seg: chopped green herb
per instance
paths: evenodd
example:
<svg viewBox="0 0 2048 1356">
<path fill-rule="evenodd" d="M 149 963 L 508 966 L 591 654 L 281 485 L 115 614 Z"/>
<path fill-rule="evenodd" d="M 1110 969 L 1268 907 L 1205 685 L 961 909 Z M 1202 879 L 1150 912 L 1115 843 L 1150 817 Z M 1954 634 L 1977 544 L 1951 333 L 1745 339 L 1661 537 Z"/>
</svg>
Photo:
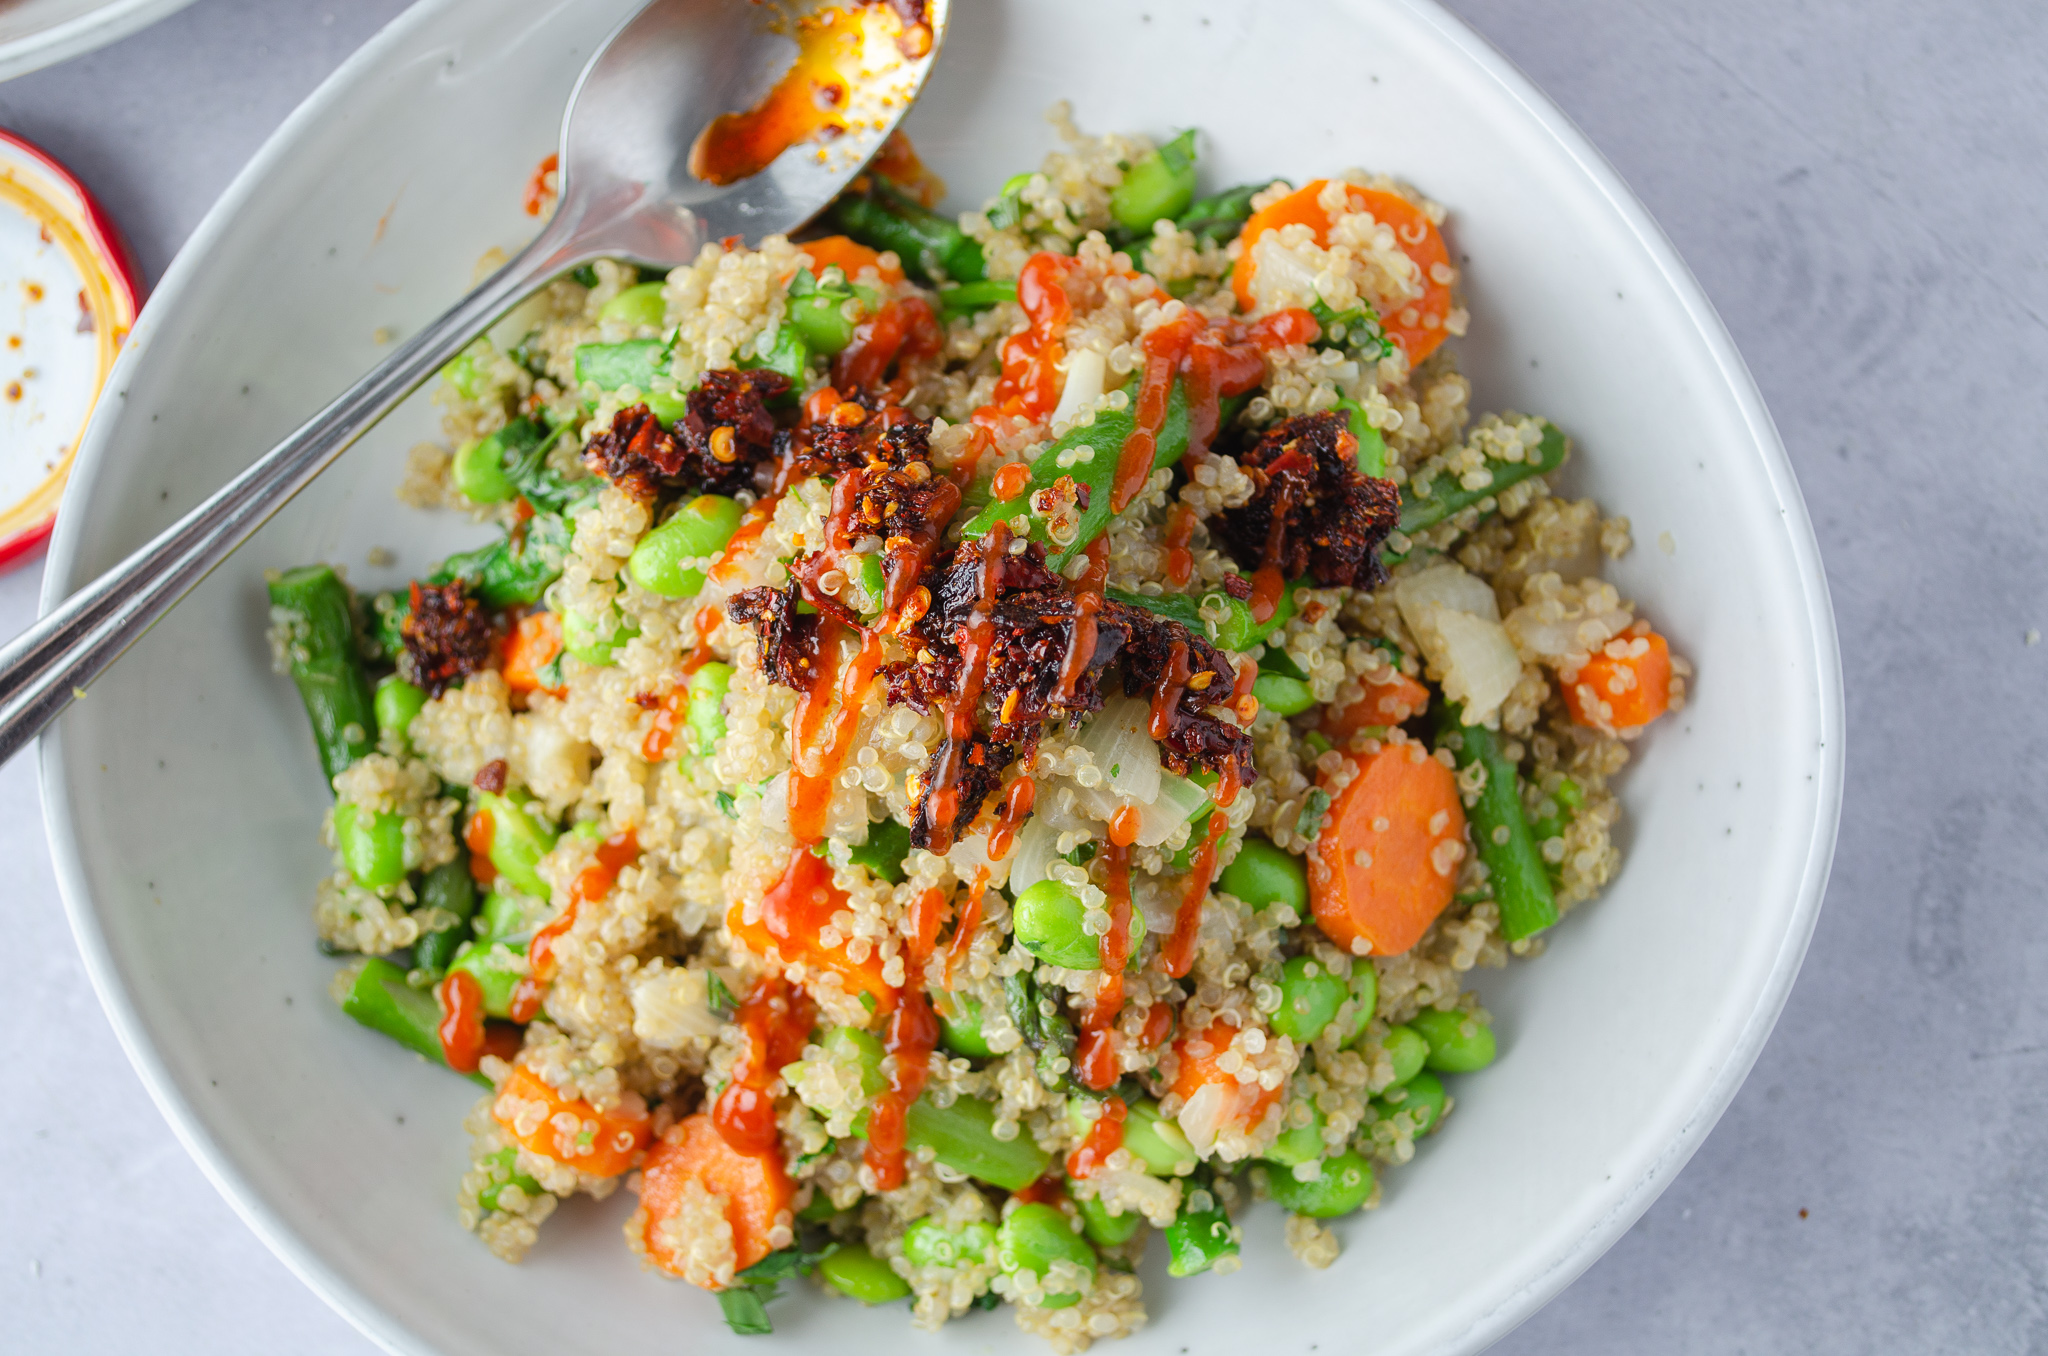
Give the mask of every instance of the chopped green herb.
<svg viewBox="0 0 2048 1356">
<path fill-rule="evenodd" d="M 1304 799 L 1303 808 L 1298 817 L 1295 831 L 1298 836 L 1307 839 L 1313 839 L 1319 836 L 1332 800 L 1328 792 L 1320 788 L 1313 788 Z"/>
<path fill-rule="evenodd" d="M 730 1020 L 736 1011 L 738 1005 L 730 990 L 716 971 L 707 971 L 707 1003 L 713 1014 L 722 1020 Z"/>
<path fill-rule="evenodd" d="M 737 819 L 738 817 L 735 798 L 728 792 L 721 790 L 715 794 L 716 802 L 721 812 L 730 819 Z"/>
</svg>

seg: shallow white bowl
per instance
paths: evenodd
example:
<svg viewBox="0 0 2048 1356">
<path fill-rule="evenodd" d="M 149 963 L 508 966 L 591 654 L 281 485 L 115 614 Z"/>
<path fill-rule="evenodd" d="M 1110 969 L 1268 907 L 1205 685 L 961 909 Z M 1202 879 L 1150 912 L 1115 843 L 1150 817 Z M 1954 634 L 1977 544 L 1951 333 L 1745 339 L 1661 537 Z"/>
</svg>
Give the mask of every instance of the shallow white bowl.
<svg viewBox="0 0 2048 1356">
<path fill-rule="evenodd" d="M 1450 205 L 1474 323 L 1462 352 L 1482 407 L 1545 411 L 1578 439 L 1570 485 L 1633 519 L 1638 547 L 1615 575 L 1700 670 L 1688 708 L 1646 737 L 1625 780 L 1627 868 L 1607 896 L 1560 927 L 1544 959 L 1479 978 L 1505 1047 L 1492 1070 L 1457 1081 L 1458 1111 L 1408 1166 L 1386 1172 L 1384 1208 L 1341 1224 L 1345 1255 L 1326 1273 L 1303 1270 L 1282 1247 L 1277 1210 L 1252 1211 L 1241 1273 L 1173 1283 L 1156 1248 L 1144 1271 L 1153 1323 L 1127 1350 L 1476 1351 L 1588 1267 L 1667 1184 L 1729 1101 L 1778 1014 L 1814 924 L 1835 833 L 1843 761 L 1838 656 L 1815 544 L 1788 465 L 1755 389 L 1700 290 L 1637 203 L 1564 118 L 1497 55 L 1435 7 L 1399 1 L 1208 7 L 1070 0 L 968 5 L 910 131 L 962 201 L 976 200 L 1048 147 L 1041 109 L 1065 95 L 1092 129 L 1204 127 L 1208 183 L 1365 165 L 1407 177 Z M 405 449 L 434 426 L 421 397 L 351 452 L 105 676 L 43 745 L 46 804 L 60 882 L 95 984 L 139 1072 L 194 1155 L 247 1220 L 311 1286 L 393 1351 L 506 1355 L 632 1347 L 759 1352 L 829 1339 L 842 1351 L 1035 1349 L 1004 1317 L 978 1316 L 937 1339 L 910 1336 L 902 1310 L 785 1300 L 775 1340 L 731 1339 L 707 1295 L 639 1271 L 617 1234 L 627 1200 L 564 1208 L 523 1269 L 506 1268 L 460 1230 L 452 1209 L 472 1088 L 351 1024 L 332 1007 L 308 917 L 325 796 L 296 696 L 268 667 L 262 571 L 318 558 L 349 563 L 358 582 L 380 586 L 417 572 L 467 534 L 393 501 Z M 75 588 L 220 483 L 377 358 L 376 331 L 415 327 L 460 293 L 480 252 L 531 231 L 518 200 L 579 65 L 629 0 L 429 0 L 370 43 L 291 118 L 202 225 L 144 313 L 75 470 L 48 567 L 50 598 Z M 397 565 L 368 569 L 373 546 L 396 549 Z"/>
<path fill-rule="evenodd" d="M 103 47 L 143 28 L 190 4 L 193 0 L 12 0 L 0 6 L 0 80 L 22 75 Z"/>
</svg>

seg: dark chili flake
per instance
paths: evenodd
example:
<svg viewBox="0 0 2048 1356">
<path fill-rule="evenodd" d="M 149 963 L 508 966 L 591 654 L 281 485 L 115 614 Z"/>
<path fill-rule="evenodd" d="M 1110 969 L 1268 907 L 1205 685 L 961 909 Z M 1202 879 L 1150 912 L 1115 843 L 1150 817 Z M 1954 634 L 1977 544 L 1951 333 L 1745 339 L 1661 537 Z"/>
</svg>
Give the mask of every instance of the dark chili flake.
<svg viewBox="0 0 2048 1356">
<path fill-rule="evenodd" d="M 469 594 L 466 583 L 459 579 L 442 586 L 411 584 L 410 611 L 400 625 L 405 651 L 400 669 L 403 677 L 436 697 L 488 665 L 493 655 L 495 634 L 491 619 L 479 600 Z"/>
<path fill-rule="evenodd" d="M 1202 689 L 1183 684 L 1167 711 L 1168 734 L 1159 740 L 1162 762 L 1172 772 L 1185 775 L 1192 766 L 1217 773 L 1233 762 L 1243 785 L 1255 780 L 1251 735 L 1232 720 L 1210 714 L 1211 707 L 1228 701 L 1235 670 L 1226 655 L 1188 627 L 1145 609 L 1106 600 L 1098 617 L 1098 636 L 1113 632 L 1121 636 L 1120 659 L 1125 695 L 1152 700 L 1168 672 L 1176 647 L 1184 650 L 1186 671 L 1191 675 L 1212 674 Z"/>
<path fill-rule="evenodd" d="M 594 436 L 584 449 L 585 464 L 623 490 L 641 498 L 652 498 L 660 488 L 674 481 L 684 469 L 685 455 L 681 443 L 659 421 L 646 404 L 639 404 L 617 411 L 610 428 Z"/>
<path fill-rule="evenodd" d="M 1019 754 L 1009 743 L 995 743 L 977 729 L 973 734 L 956 783 L 955 811 L 949 841 L 957 842 L 966 836 L 987 798 L 1001 788 L 1004 771 Z M 932 788 L 946 751 L 943 744 L 931 754 L 923 771 L 924 790 L 915 806 L 909 836 L 912 847 L 928 848 L 934 840 L 934 814 Z"/>
<path fill-rule="evenodd" d="M 798 612 L 799 592 L 795 583 L 783 591 L 762 585 L 737 593 L 727 602 L 727 618 L 754 630 L 759 642 L 761 670 L 770 680 L 798 691 L 808 690 L 816 673 L 819 654 L 819 615 Z"/>
<path fill-rule="evenodd" d="M 686 414 L 677 422 L 676 433 L 687 455 L 679 480 L 697 493 L 733 494 L 742 489 L 766 491 L 774 481 L 774 468 L 789 449 L 789 433 L 779 428 L 767 404 L 790 391 L 790 379 L 780 372 L 764 368 L 741 371 L 728 369 L 708 371 L 688 397 Z"/>
<path fill-rule="evenodd" d="M 473 783 L 477 789 L 492 794 L 501 794 L 506 786 L 508 771 L 508 765 L 505 759 L 495 759 L 485 764 L 476 774 Z"/>
<path fill-rule="evenodd" d="M 1356 443 L 1341 414 L 1327 412 L 1290 418 L 1274 425 L 1236 457 L 1257 488 L 1248 503 L 1211 519 L 1211 528 L 1241 565 L 1254 569 L 1271 565 L 1289 579 L 1308 574 L 1319 586 L 1377 588 L 1387 577 L 1376 551 L 1399 520 L 1400 490 L 1390 481 L 1368 476 L 1358 468 Z"/>
</svg>

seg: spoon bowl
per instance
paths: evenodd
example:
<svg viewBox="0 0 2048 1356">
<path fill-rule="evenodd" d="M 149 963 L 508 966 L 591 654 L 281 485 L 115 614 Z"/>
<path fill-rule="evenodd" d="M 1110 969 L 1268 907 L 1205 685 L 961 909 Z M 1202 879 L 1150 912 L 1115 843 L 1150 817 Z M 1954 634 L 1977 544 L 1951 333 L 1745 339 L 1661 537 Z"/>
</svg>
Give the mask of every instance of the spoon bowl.
<svg viewBox="0 0 2048 1356">
<path fill-rule="evenodd" d="M 863 110 L 828 147 L 791 144 L 759 172 L 725 185 L 712 184 L 689 173 L 690 151 L 700 132 L 721 115 L 752 106 L 788 64 L 792 40 L 759 21 L 795 22 L 789 13 L 724 0 L 652 0 L 599 46 L 571 95 L 561 131 L 557 212 L 526 248 L 233 480 L 135 553 L 59 605 L 0 651 L 0 765 L 31 741 L 162 615 L 359 437 L 487 326 L 551 278 L 591 259 L 615 255 L 661 270 L 686 262 L 708 241 L 735 234 L 751 238 L 795 229 L 823 209 L 884 141 L 913 101 L 943 46 L 950 0 L 927 0 L 921 52 L 885 64 L 883 95 L 854 101 Z M 858 13 L 872 0 L 849 0 Z"/>
</svg>

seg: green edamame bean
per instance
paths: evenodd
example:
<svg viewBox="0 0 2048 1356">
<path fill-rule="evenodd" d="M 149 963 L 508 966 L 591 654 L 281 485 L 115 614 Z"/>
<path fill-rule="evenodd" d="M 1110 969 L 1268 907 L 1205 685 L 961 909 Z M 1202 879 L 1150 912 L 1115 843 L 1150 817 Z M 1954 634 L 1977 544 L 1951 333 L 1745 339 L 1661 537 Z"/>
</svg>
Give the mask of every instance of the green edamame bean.
<svg viewBox="0 0 2048 1356">
<path fill-rule="evenodd" d="M 983 1007 L 977 1000 L 958 994 L 942 992 L 933 995 L 935 1010 L 940 1019 L 942 1044 L 955 1054 L 978 1060 L 992 1059 L 994 1055 L 983 1029 Z"/>
<path fill-rule="evenodd" d="M 1309 894 L 1306 870 L 1300 859 L 1280 849 L 1263 836 L 1247 835 L 1236 857 L 1220 874 L 1219 887 L 1255 908 L 1284 903 L 1301 916 L 1307 916 Z"/>
<path fill-rule="evenodd" d="M 1317 703 L 1312 690 L 1306 682 L 1282 674 L 1262 672 L 1254 682 L 1253 691 L 1261 706 L 1283 717 L 1290 717 L 1312 709 Z"/>
<path fill-rule="evenodd" d="M 662 295 L 663 283 L 657 280 L 625 288 L 604 304 L 599 313 L 601 320 L 624 322 L 636 326 L 644 325 L 658 328 L 663 323 L 665 306 Z"/>
<path fill-rule="evenodd" d="M 478 1193 L 478 1205 L 486 1211 L 499 1209 L 501 1192 L 508 1187 L 516 1187 L 530 1199 L 539 1197 L 544 1189 L 536 1179 L 516 1170 L 517 1149 L 508 1147 L 482 1159 L 478 1166 L 486 1168 L 492 1173 L 493 1181 Z"/>
<path fill-rule="evenodd" d="M 1084 1235 L 1094 1244 L 1104 1247 L 1114 1247 L 1127 1242 L 1141 1230 L 1147 1222 L 1144 1216 L 1134 1210 L 1120 1210 L 1113 1213 L 1097 1198 L 1074 1196 L 1074 1200 L 1083 1223 Z"/>
<path fill-rule="evenodd" d="M 392 812 L 373 812 L 346 801 L 339 801 L 334 810 L 334 830 L 337 848 L 350 875 L 366 889 L 377 890 L 397 885 L 406 877 L 404 817 Z"/>
<path fill-rule="evenodd" d="M 869 298 L 859 296 L 869 290 L 864 288 L 857 290 L 849 284 L 829 287 L 813 283 L 811 290 L 799 293 L 793 286 L 787 310 L 787 322 L 812 353 L 828 356 L 836 355 L 851 344 L 858 322 L 847 317 L 847 304 L 859 298 L 863 303 Z"/>
<path fill-rule="evenodd" d="M 1374 1178 L 1370 1163 L 1355 1151 L 1347 1151 L 1324 1160 L 1319 1177 L 1306 1182 L 1296 1179 L 1290 1171 L 1269 1173 L 1268 1189 L 1272 1199 L 1293 1213 L 1314 1218 L 1334 1218 L 1357 1210 L 1372 1193 Z"/>
<path fill-rule="evenodd" d="M 1322 1133 L 1326 1121 L 1323 1114 L 1307 1096 L 1300 1096 L 1291 1100 L 1286 1112 L 1286 1129 L 1279 1135 L 1264 1156 L 1266 1160 L 1290 1168 L 1300 1163 L 1320 1159 L 1327 1150 Z M 1306 1119 L 1299 1125 L 1297 1107 L 1305 1109 Z"/>
<path fill-rule="evenodd" d="M 1041 961 L 1067 969 L 1090 970 L 1100 969 L 1100 940 L 1084 931 L 1085 906 L 1076 890 L 1063 882 L 1048 878 L 1031 885 L 1015 901 L 1012 923 L 1015 939 Z M 1135 955 L 1146 931 L 1142 912 L 1134 907 L 1130 914 L 1130 954 Z"/>
<path fill-rule="evenodd" d="M 1393 1087 L 1405 1084 L 1417 1076 L 1422 1070 L 1428 1058 L 1429 1046 L 1423 1036 L 1410 1025 L 1397 1025 L 1389 1030 L 1380 1042 L 1393 1062 L 1394 1074 Z"/>
<path fill-rule="evenodd" d="M 1427 1009 L 1414 1016 L 1410 1023 L 1429 1045 L 1427 1068 L 1441 1072 L 1462 1073 L 1478 1071 L 1493 1062 L 1496 1054 L 1496 1041 L 1490 1025 L 1481 1015 L 1462 1012 Z"/>
<path fill-rule="evenodd" d="M 985 1221 L 972 1221 L 956 1230 L 949 1229 L 931 1217 L 927 1216 L 912 1223 L 903 1236 L 904 1257 L 915 1267 L 938 1266 L 955 1267 L 977 1265 L 986 1262 L 999 1237 L 996 1227 Z"/>
<path fill-rule="evenodd" d="M 376 688 L 373 703 L 378 730 L 395 732 L 407 749 L 412 748 L 408 733 L 411 721 L 419 714 L 428 700 L 427 692 L 395 675 L 391 675 L 382 680 Z"/>
<path fill-rule="evenodd" d="M 855 1063 L 858 1067 L 863 1094 L 871 1098 L 886 1088 L 889 1082 L 881 1070 L 886 1051 L 883 1043 L 871 1033 L 852 1027 L 840 1026 L 829 1031 L 821 1042 L 821 1046 L 836 1063 Z"/>
<path fill-rule="evenodd" d="M 1142 1098 L 1128 1105 L 1123 1137 L 1123 1147 L 1139 1160 L 1139 1166 L 1150 1175 L 1168 1177 L 1191 1172 L 1199 1157 L 1176 1122 L 1163 1117 L 1156 1102 Z"/>
<path fill-rule="evenodd" d="M 725 737 L 726 729 L 723 706 L 735 670 L 729 665 L 715 661 L 705 663 L 690 676 L 688 687 L 687 722 L 694 736 L 696 751 L 703 756 L 711 756 Z"/>
<path fill-rule="evenodd" d="M 668 345 L 660 339 L 625 340 L 618 343 L 588 343 L 577 346 L 574 357 L 576 378 L 579 383 L 593 382 L 602 390 L 616 390 L 629 385 L 643 392 L 651 390 L 655 378 L 664 371 L 663 355 Z"/>
<path fill-rule="evenodd" d="M 1198 1186 L 1186 1192 L 1176 1217 L 1165 1232 L 1169 1250 L 1169 1274 L 1176 1277 L 1187 1277 L 1209 1270 L 1221 1259 L 1240 1252 L 1239 1233 L 1211 1190 Z"/>
<path fill-rule="evenodd" d="M 701 495 L 680 506 L 676 512 L 637 543 L 628 561 L 628 573 L 640 587 L 667 598 L 694 597 L 705 585 L 705 571 L 697 562 L 721 553 L 737 530 L 745 512 L 735 499 L 718 495 Z"/>
<path fill-rule="evenodd" d="M 1353 961 L 1349 992 L 1353 1005 L 1348 1025 L 1340 1043 L 1348 1045 L 1362 1034 L 1375 1014 L 1377 1001 L 1377 972 L 1370 959 L 1360 958 Z"/>
<path fill-rule="evenodd" d="M 464 941 L 469 921 L 476 912 L 477 901 L 476 888 L 465 857 L 459 856 L 426 873 L 420 889 L 422 907 L 451 913 L 457 921 L 448 927 L 424 934 L 414 946 L 416 965 L 437 977 L 443 973 Z"/>
<path fill-rule="evenodd" d="M 997 1262 L 1007 1275 L 1029 1272 L 1040 1278 L 1041 1285 L 1055 1262 L 1067 1262 L 1086 1271 L 1089 1279 L 1081 1289 L 1046 1292 L 1039 1307 L 1053 1309 L 1069 1307 L 1078 1302 L 1091 1284 L 1097 1263 L 1096 1254 L 1088 1242 L 1074 1230 L 1067 1217 L 1055 1207 L 1040 1203 L 1027 1203 L 1013 1210 L 998 1231 Z"/>
<path fill-rule="evenodd" d="M 513 947 L 500 943 L 466 943 L 458 951 L 448 967 L 449 972 L 463 971 L 475 978 L 482 992 L 485 1012 L 491 1017 L 506 1018 L 510 1016 L 510 1006 L 513 993 L 523 976 L 521 970 L 511 968 L 501 962 L 505 959 L 498 954 L 500 946 L 515 953 L 523 952 L 523 946 Z"/>
<path fill-rule="evenodd" d="M 639 627 L 614 606 L 612 610 L 612 631 L 607 635 L 600 634 L 596 625 L 574 612 L 563 613 L 561 617 L 564 650 L 592 667 L 606 667 L 616 663 L 619 651 L 632 639 L 639 635 Z"/>
<path fill-rule="evenodd" d="M 1026 1132 L 1005 1141 L 994 1136 L 995 1104 L 977 1097 L 963 1096 L 941 1108 L 926 1094 L 913 1103 L 906 1114 L 906 1143 L 913 1149 L 930 1148 L 939 1164 L 1011 1192 L 1022 1190 L 1043 1175 L 1050 1163 L 1050 1155 Z"/>
<path fill-rule="evenodd" d="M 1426 1071 L 1418 1074 L 1404 1085 L 1394 1086 L 1372 1103 L 1375 1113 L 1384 1120 L 1405 1113 L 1410 1117 L 1411 1137 L 1419 1138 L 1429 1133 L 1441 1118 L 1447 1101 L 1447 1093 L 1440 1079 Z"/>
<path fill-rule="evenodd" d="M 911 1293 L 911 1286 L 895 1272 L 886 1261 L 875 1256 L 863 1243 L 844 1244 L 818 1263 L 818 1272 L 826 1282 L 841 1293 L 868 1305 L 880 1304 L 904 1298 Z"/>
<path fill-rule="evenodd" d="M 1196 185 L 1194 129 L 1190 129 L 1132 164 L 1110 199 L 1110 211 L 1116 222 L 1128 230 L 1147 231 L 1159 218 L 1174 218 L 1187 209 L 1193 200 Z"/>
<path fill-rule="evenodd" d="M 1316 959 L 1306 955 L 1293 957 L 1283 965 L 1280 979 L 1281 1005 L 1270 1017 L 1272 1030 L 1301 1044 L 1312 1042 L 1330 1022 L 1349 995 L 1349 984 L 1345 978 L 1332 973 Z"/>
<path fill-rule="evenodd" d="M 451 478 L 459 492 L 474 504 L 490 504 L 508 501 L 516 494 L 516 486 L 503 466 L 503 443 L 495 434 L 487 438 L 465 442 L 454 454 L 450 468 Z"/>
<path fill-rule="evenodd" d="M 534 808 L 535 802 L 520 803 L 510 796 L 478 791 L 476 795 L 477 808 L 490 814 L 492 822 L 489 857 L 500 876 L 513 888 L 524 894 L 544 901 L 550 897 L 550 889 L 537 873 L 537 863 L 554 847 L 558 837 L 555 827 L 541 818 Z"/>
</svg>

